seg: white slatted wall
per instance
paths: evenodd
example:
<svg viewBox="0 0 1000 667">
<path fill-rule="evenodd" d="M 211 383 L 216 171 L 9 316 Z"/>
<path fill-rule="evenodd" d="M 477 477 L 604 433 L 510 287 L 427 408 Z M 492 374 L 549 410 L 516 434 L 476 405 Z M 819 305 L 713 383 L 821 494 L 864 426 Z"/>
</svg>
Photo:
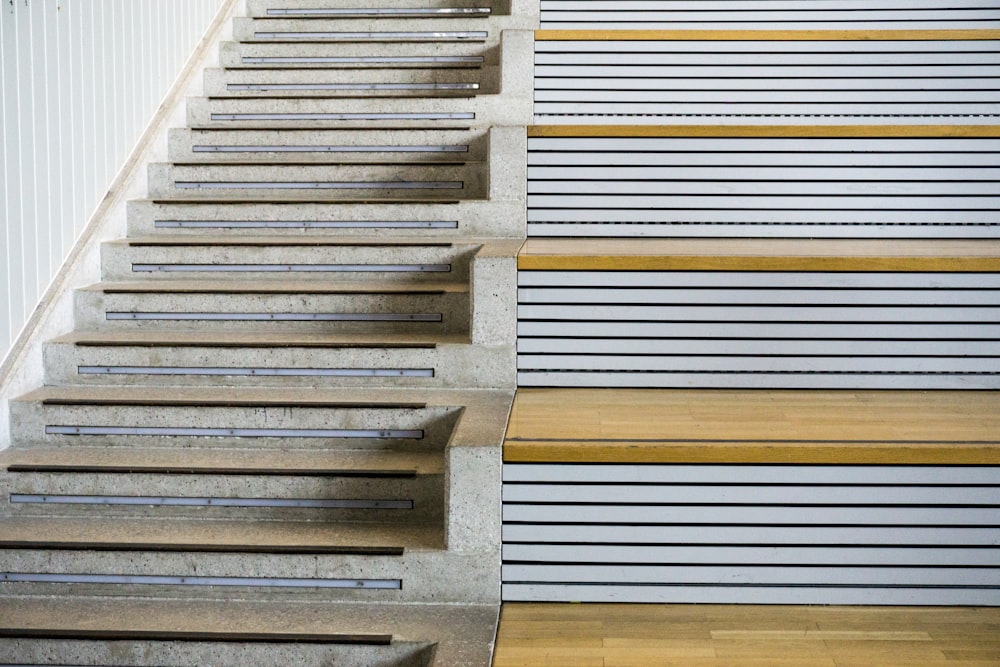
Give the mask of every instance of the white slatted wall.
<svg viewBox="0 0 1000 667">
<path fill-rule="evenodd" d="M 503 599 L 507 601 L 568 601 L 714 603 L 1000 605 L 1000 467 L 976 467 L 581 465 L 505 464 L 504 471 Z"/>
<path fill-rule="evenodd" d="M 217 0 L 22 0 L 0 4 L 0 254 L 0 354 L 2 358 L 156 110 L 159 103 L 224 2 Z"/>
<path fill-rule="evenodd" d="M 761 121 L 788 124 L 808 124 L 845 122 L 938 123 L 996 123 L 1000 115 L 1000 40 L 889 40 L 807 41 L 734 39 L 631 41 L 536 41 L 535 123 L 616 123 L 643 124 L 696 123 L 729 124 Z"/>
<path fill-rule="evenodd" d="M 541 0 L 541 28 L 546 29 L 732 29 L 819 30 L 855 29 L 861 24 L 867 29 L 958 29 L 995 28 L 1000 26 L 1000 8 L 991 0 Z"/>
<path fill-rule="evenodd" d="M 655 272 L 519 271 L 518 386 L 599 387 L 864 388 L 1000 388 L 1000 274 L 937 273 Z"/>
<path fill-rule="evenodd" d="M 707 237 L 1000 238 L 1000 138 L 877 138 L 817 137 L 534 137 L 529 139 L 528 236 L 684 236 Z"/>
</svg>

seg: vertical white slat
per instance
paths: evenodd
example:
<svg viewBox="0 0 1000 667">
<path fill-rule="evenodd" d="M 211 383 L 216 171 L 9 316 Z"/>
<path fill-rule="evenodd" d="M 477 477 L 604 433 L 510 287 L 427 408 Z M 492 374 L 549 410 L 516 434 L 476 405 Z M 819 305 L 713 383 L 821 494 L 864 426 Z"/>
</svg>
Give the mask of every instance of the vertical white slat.
<svg viewBox="0 0 1000 667">
<path fill-rule="evenodd" d="M 224 0 L 34 0 L 1 4 L 2 30 L 0 61 L 0 113 L 2 117 L 0 156 L 0 310 L 0 357 L 6 354 L 13 340 L 135 144 Z"/>
<path fill-rule="evenodd" d="M 8 258 L 12 255 L 9 245 L 9 230 L 14 193 L 11 181 L 14 171 L 13 167 L 14 159 L 9 135 L 13 132 L 12 126 L 15 121 L 13 110 L 13 98 L 15 91 L 12 78 L 8 74 L 8 68 L 13 58 L 14 28 L 13 8 L 6 6 L 0 6 L 0 218 L 6 223 L 0 226 L 0 258 Z M 11 344 L 13 320 L 11 312 L 11 263 L 8 259 L 0 264 L 0 351 L 8 349 Z"/>
</svg>

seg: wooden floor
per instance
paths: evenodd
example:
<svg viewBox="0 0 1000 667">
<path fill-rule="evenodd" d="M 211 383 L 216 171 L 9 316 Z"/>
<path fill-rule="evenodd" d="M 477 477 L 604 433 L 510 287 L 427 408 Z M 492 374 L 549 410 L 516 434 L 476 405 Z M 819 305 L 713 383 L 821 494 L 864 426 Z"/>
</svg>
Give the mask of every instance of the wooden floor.
<svg viewBox="0 0 1000 667">
<path fill-rule="evenodd" d="M 886 666 L 995 667 L 1000 665 L 1000 608 L 947 608 L 657 605 L 510 603 L 503 606 L 493 667 L 653 667 L 671 665 L 690 667 L 749 667 L 778 666 L 875 667 Z"/>
</svg>

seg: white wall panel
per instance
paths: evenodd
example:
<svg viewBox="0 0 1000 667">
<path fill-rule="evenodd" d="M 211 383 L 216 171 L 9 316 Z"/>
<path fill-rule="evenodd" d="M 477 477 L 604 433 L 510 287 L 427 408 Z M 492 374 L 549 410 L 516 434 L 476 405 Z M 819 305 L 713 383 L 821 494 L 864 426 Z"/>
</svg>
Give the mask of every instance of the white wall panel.
<svg viewBox="0 0 1000 667">
<path fill-rule="evenodd" d="M 534 137 L 529 139 L 528 230 L 529 236 L 702 236 L 888 238 L 1000 238 L 1000 138 L 984 138 L 716 137 Z"/>
<path fill-rule="evenodd" d="M 860 23 L 870 29 L 932 29 L 996 27 L 1000 20 L 1000 11 L 990 0 L 923 0 L 917 1 L 895 0 L 738 0 L 711 2 L 700 0 L 541 0 L 541 26 L 546 29 L 572 29 L 589 28 L 612 29 L 817 29 L 836 30 L 857 28 Z"/>
<path fill-rule="evenodd" d="M 2 358 L 38 300 L 191 53 L 223 4 L 223 0 L 27 0 L 0 5 L 0 215 L 3 221 L 0 236 L 0 354 Z"/>
<path fill-rule="evenodd" d="M 994 274 L 741 272 L 520 271 L 519 276 L 518 339 L 518 386 L 821 388 L 1000 388 L 1000 278 Z"/>
<path fill-rule="evenodd" d="M 856 604 L 963 604 L 1000 605 L 1000 467 L 901 466 L 508 464 L 504 465 L 503 600 Z"/>
<path fill-rule="evenodd" d="M 800 40 L 779 35 L 772 39 L 748 40 L 743 37 L 708 41 L 619 37 L 605 41 L 541 40 L 536 42 L 535 87 L 535 117 L 537 123 L 685 124 L 689 123 L 741 124 L 751 122 L 790 124 L 884 123 L 895 124 L 934 123 L 994 124 L 1000 116 L 1000 54 L 996 40 L 894 40 L 884 37 L 868 40 Z M 872 30 L 879 26 L 859 21 L 852 28 Z M 817 22 L 816 29 L 831 30 L 835 27 Z M 631 28 L 652 28 L 656 25 L 636 23 Z M 753 27 L 772 29 L 781 25 L 764 24 Z"/>
</svg>

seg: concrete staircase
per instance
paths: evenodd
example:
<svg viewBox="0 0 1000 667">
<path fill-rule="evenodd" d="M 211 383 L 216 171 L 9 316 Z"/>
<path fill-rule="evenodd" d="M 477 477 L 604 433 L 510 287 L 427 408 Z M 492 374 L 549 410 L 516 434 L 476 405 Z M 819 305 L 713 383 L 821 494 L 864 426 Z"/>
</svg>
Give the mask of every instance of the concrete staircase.
<svg viewBox="0 0 1000 667">
<path fill-rule="evenodd" d="M 231 29 L 236 40 L 220 44 L 219 68 L 204 71 L 204 97 L 188 100 L 188 125 L 169 132 L 169 162 L 149 166 L 149 198 L 129 203 L 128 237 L 102 246 L 102 280 L 75 293 L 75 331 L 50 341 L 45 352 L 46 385 L 10 403 L 12 448 L 0 453 L 4 504 L 0 513 L 0 663 L 65 665 L 489 665 L 499 603 L 501 443 L 515 383 L 515 255 L 524 233 L 525 131 L 531 107 L 531 31 L 538 17 L 502 1 L 398 0 L 365 7 L 347 0 L 251 0 Z"/>
</svg>

